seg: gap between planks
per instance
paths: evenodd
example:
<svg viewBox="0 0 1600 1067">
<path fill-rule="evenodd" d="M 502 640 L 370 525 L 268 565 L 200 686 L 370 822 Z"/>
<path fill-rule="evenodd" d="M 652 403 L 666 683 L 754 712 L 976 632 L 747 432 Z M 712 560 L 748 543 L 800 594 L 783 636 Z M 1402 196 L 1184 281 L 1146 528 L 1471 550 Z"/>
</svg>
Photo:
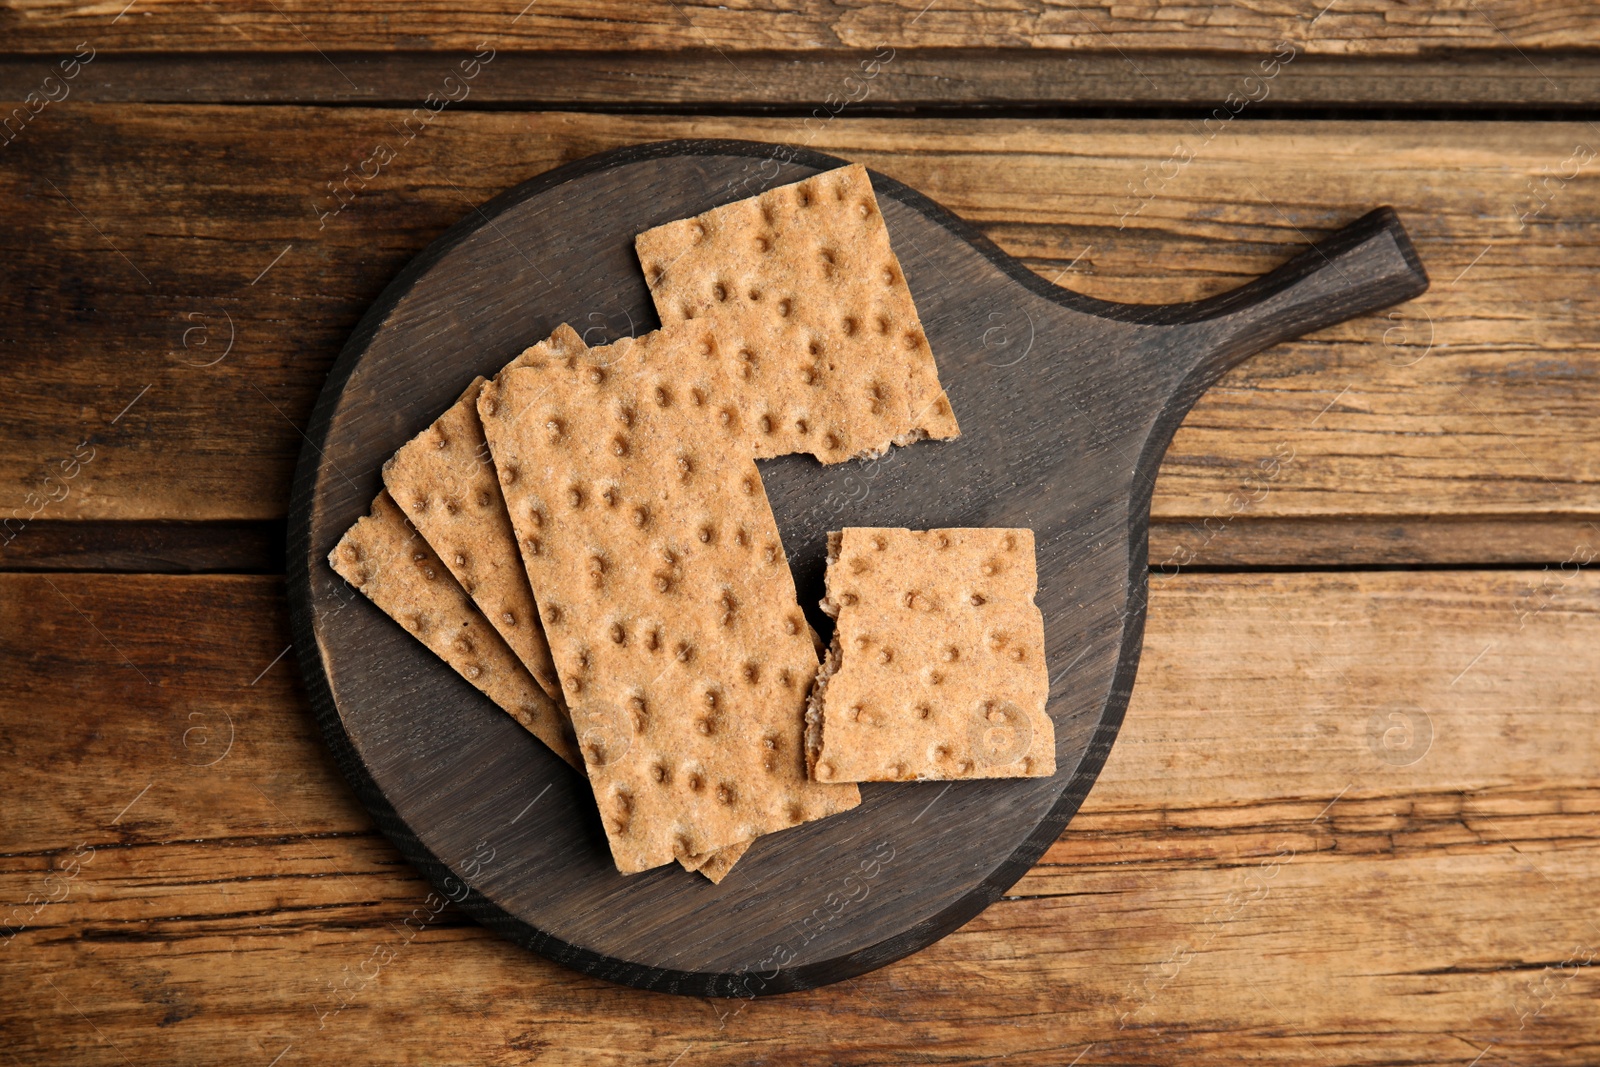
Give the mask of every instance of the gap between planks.
<svg viewBox="0 0 1600 1067">
<path fill-rule="evenodd" d="M 1271 79 L 1264 95 L 1255 80 L 1262 55 L 1031 49 L 922 49 L 723 52 L 701 48 L 670 52 L 497 52 L 449 106 L 617 111 L 664 109 L 722 114 L 748 112 L 828 115 L 845 99 L 850 113 L 1022 114 L 1072 118 L 1071 109 L 1120 109 L 1135 115 L 1167 107 L 1201 118 L 1236 93 L 1251 97 L 1240 117 L 1269 118 L 1273 109 L 1338 111 L 1372 118 L 1561 116 L 1600 103 L 1600 55 L 1541 54 L 1536 63 L 1512 49 L 1449 53 L 1409 58 L 1297 54 Z M 251 52 L 99 54 L 68 87 L 72 99 L 106 103 L 187 103 L 412 106 L 475 53 L 460 51 Z M 0 98 L 22 100 L 60 61 L 54 53 L 0 54 Z M 863 78 L 862 63 L 876 63 L 872 77 Z"/>
<path fill-rule="evenodd" d="M 1572 563 L 1574 549 L 1588 545 L 1600 551 L 1600 520 L 1579 516 L 1457 517 L 1453 516 L 1270 518 L 1234 517 L 1225 522 L 1203 518 L 1153 520 L 1150 529 L 1149 567 L 1156 579 L 1177 572 L 1317 571 L 1399 569 L 1538 568 Z M 284 529 L 282 521 L 38 520 L 0 548 L 0 573 L 85 572 L 140 574 L 284 574 Z"/>
</svg>

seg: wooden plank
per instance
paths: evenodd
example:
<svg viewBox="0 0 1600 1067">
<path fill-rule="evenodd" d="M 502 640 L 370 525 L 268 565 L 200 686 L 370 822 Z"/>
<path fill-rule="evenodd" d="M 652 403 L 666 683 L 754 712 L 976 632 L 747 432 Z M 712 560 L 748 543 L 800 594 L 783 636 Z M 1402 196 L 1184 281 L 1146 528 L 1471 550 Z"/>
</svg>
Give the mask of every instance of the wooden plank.
<svg viewBox="0 0 1600 1067">
<path fill-rule="evenodd" d="M 1536 4 L 1530 0 L 1500 0 L 1462 5 L 1434 0 L 1393 13 L 1382 5 L 1271 4 L 1219 9 L 1160 0 L 1078 5 L 1062 0 L 1034 5 L 929 4 L 914 0 L 850 7 L 817 0 L 780 5 L 751 0 L 722 5 L 705 2 L 546 0 L 535 5 L 509 0 L 463 6 L 395 8 L 373 2 L 323 7 L 310 0 L 293 0 L 245 10 L 214 2 L 194 4 L 147 0 L 131 11 L 114 4 L 63 5 L 43 0 L 24 0 L 11 6 L 7 43 L 19 51 L 70 50 L 87 38 L 106 50 L 251 50 L 477 48 L 486 39 L 505 49 L 576 50 L 782 49 L 802 51 L 820 47 L 1033 47 L 1094 50 L 1267 51 L 1286 38 L 1326 54 L 1410 55 L 1442 49 L 1504 49 L 1509 41 L 1526 50 L 1577 49 L 1597 44 L 1595 24 L 1581 3 Z"/>
<path fill-rule="evenodd" d="M 197 838 L 351 831 L 371 825 L 346 802 L 347 791 L 323 753 L 315 725 L 295 708 L 299 696 L 279 578 L 259 577 L 76 574 L 1 575 L 0 631 L 8 635 L 0 660 L 11 686 L 4 713 L 28 732 L 26 756 L 8 765 L 11 784 L 29 803 L 7 816 L 3 852 L 37 849 L 46 827 L 109 828 L 110 840 Z M 192 808 L 195 789 L 227 802 Z"/>
<path fill-rule="evenodd" d="M 1600 443 L 1592 433 L 1598 372 L 1592 330 L 1600 186 L 1569 179 L 1594 132 L 1582 124 L 1228 123 L 1207 141 L 1187 122 L 950 121 L 719 119 L 445 111 L 409 143 L 395 132 L 408 113 L 347 109 L 91 106 L 68 101 L 44 111 L 0 157 L 0 203 L 8 204 L 0 291 L 13 401 L 0 414 L 0 516 L 70 519 L 274 519 L 282 516 L 301 427 L 332 358 L 371 299 L 414 253 L 473 205 L 551 166 L 622 144 L 675 135 L 793 140 L 863 161 L 943 202 L 1042 274 L 1099 297 L 1160 302 L 1213 294 L 1258 273 L 1374 203 L 1397 206 L 1436 281 L 1430 294 L 1385 318 L 1365 319 L 1255 357 L 1212 389 L 1179 432 L 1156 487 L 1156 519 L 1194 523 L 1223 518 L 1452 515 L 1486 519 L 1548 514 L 1591 522 L 1600 505 Z M 372 180 L 351 179 L 382 143 L 396 155 Z M 625 330 L 598 307 L 570 309 L 573 320 Z M 70 351 L 46 342 L 71 322 Z M 342 210 L 328 183 L 350 181 Z M 1175 145 L 1195 154 L 1179 167 Z"/>
<path fill-rule="evenodd" d="M 1591 884 L 1600 870 L 1600 705 L 1589 681 L 1600 636 L 1600 579 L 1586 569 L 1537 595 L 1538 572 L 1180 576 L 1155 585 L 1143 668 L 1121 737 L 1081 816 L 1007 899 L 929 950 L 839 987 L 759 1001 L 710 1001 L 641 993 L 577 975 L 467 925 L 400 864 L 327 768 L 284 664 L 249 685 L 245 673 L 281 639 L 283 607 L 270 578 L 51 576 L 73 608 L 38 575 L 0 575 L 0 665 L 14 682 L 0 706 L 10 767 L 39 769 L 1 785 L 10 817 L 0 827 L 0 901 L 25 908 L 27 924 L 0 952 L 0 976 L 14 996 L 4 1024 L 7 1051 L 17 1062 L 307 1062 L 366 1057 L 381 1042 L 390 1061 L 739 1063 L 799 1056 L 855 1065 L 931 1055 L 941 1062 L 1161 1063 L 1193 1061 L 1508 1063 L 1586 1061 L 1600 1051 Z M 184 765 L 173 731 L 190 711 L 241 710 L 235 749 L 209 768 Z M 172 650 L 155 637 L 186 626 L 194 639 Z M 132 667 L 111 656 L 91 622 L 129 654 Z"/>
<path fill-rule="evenodd" d="M 497 51 L 489 69 L 466 86 L 460 106 L 597 109 L 782 110 L 802 116 L 848 99 L 851 115 L 910 108 L 947 114 L 1085 109 L 1188 108 L 1201 118 L 1237 92 L 1257 96 L 1250 115 L 1273 109 L 1433 108 L 1451 113 L 1484 108 L 1577 109 L 1600 101 L 1600 57 L 1587 53 L 1539 54 L 1536 63 L 1517 51 L 1456 50 L 1397 58 L 1298 51 L 1271 82 L 1265 96 L 1242 80 L 1259 72 L 1260 55 L 1148 51 L 1083 51 L 1010 47 L 986 49 L 838 48 L 730 53 L 699 47 L 682 51 L 540 52 Z M 413 107 L 443 76 L 475 56 L 473 51 L 208 53 L 100 53 L 65 90 L 73 101 L 110 103 L 307 103 Z M 0 99 L 21 101 L 59 71 L 57 55 L 0 55 Z"/>
</svg>

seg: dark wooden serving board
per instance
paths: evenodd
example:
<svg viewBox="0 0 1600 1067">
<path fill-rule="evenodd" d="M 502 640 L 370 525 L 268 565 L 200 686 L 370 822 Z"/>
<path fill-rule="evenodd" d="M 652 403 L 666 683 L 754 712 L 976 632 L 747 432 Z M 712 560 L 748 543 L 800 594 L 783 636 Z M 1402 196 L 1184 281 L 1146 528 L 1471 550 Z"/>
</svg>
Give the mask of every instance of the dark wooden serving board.
<svg viewBox="0 0 1600 1067">
<path fill-rule="evenodd" d="M 1393 211 L 1380 208 L 1239 291 L 1192 304 L 1139 306 L 1104 303 L 1049 285 L 921 194 L 874 173 L 873 185 L 963 432 L 959 440 L 894 449 L 882 461 L 823 467 L 807 456 L 762 462 L 762 473 L 808 614 L 826 637 L 831 626 L 819 611 L 826 532 L 845 526 L 1028 526 L 1035 530 L 1059 771 L 1053 779 L 864 786 L 859 809 L 759 840 L 719 887 L 673 866 L 625 878 L 614 871 L 587 784 L 331 572 L 325 555 L 380 489 L 380 463 L 449 404 L 474 374 L 489 374 L 565 320 L 596 344 L 658 325 L 631 243 L 635 233 L 845 163 L 804 149 L 739 142 L 680 141 L 623 149 L 547 172 L 472 212 L 410 264 L 375 303 L 337 361 L 315 410 L 293 488 L 289 556 L 294 638 L 309 695 L 337 761 L 381 827 L 447 898 L 510 939 L 578 969 L 637 987 L 737 997 L 806 988 L 854 976 L 924 947 L 973 917 L 1014 883 L 1058 836 L 1087 794 L 1116 736 L 1136 670 L 1144 622 L 1149 501 L 1158 464 L 1175 429 L 1198 395 L 1231 365 L 1266 346 L 1421 294 L 1428 279 Z"/>
</svg>

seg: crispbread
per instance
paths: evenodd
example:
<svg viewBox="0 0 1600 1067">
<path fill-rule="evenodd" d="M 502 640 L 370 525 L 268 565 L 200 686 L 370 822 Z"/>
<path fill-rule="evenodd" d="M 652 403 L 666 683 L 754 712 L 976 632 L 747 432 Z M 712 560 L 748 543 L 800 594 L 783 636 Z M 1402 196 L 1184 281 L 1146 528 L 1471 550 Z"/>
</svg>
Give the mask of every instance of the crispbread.
<svg viewBox="0 0 1600 1067">
<path fill-rule="evenodd" d="M 704 853 L 857 805 L 855 786 L 808 782 L 801 742 L 806 693 L 818 664 L 772 515 L 731 398 L 694 383 L 682 335 L 661 331 L 636 340 L 507 370 L 481 390 L 479 409 L 617 867 L 626 874 Z"/>
<path fill-rule="evenodd" d="M 475 404 L 484 379 L 479 376 L 445 413 L 384 465 L 384 479 L 399 503 L 411 502 L 411 520 L 437 550 L 468 593 L 474 597 L 520 657 L 567 715 L 564 700 L 504 503 Z M 588 347 L 571 327 L 562 323 L 549 338 L 523 351 L 508 367 L 583 352 Z M 745 842 L 686 861 L 685 867 L 718 882 L 749 846 Z M 476 496 L 476 507 L 459 506 L 459 502 Z"/>
<path fill-rule="evenodd" d="M 715 884 L 719 884 L 748 849 L 753 842 L 745 841 L 726 846 L 711 853 L 679 860 L 686 869 L 700 873 Z"/>
<path fill-rule="evenodd" d="M 712 852 L 678 857 L 678 862 L 686 871 L 702 873 L 715 884 L 720 882 L 725 875 L 749 848 L 753 841 L 744 841 L 728 845 Z"/>
<path fill-rule="evenodd" d="M 547 693 L 559 703 L 563 697 L 491 461 L 475 405 L 483 378 L 475 379 L 452 406 L 383 465 L 383 478 L 396 502 Z M 549 339 L 525 351 L 510 364 L 585 347 L 575 331 L 563 324 Z"/>
<path fill-rule="evenodd" d="M 807 710 L 807 760 L 813 776 L 822 781 L 879 781 L 1050 776 L 1056 768 L 1053 724 L 1045 709 L 1048 692 L 1041 613 L 1032 601 L 1037 586 L 1033 531 L 1026 529 L 950 529 L 914 532 L 903 529 L 850 528 L 830 535 L 824 611 L 838 619 L 834 637 Z"/>
<path fill-rule="evenodd" d="M 899 263 L 894 254 L 865 169 L 854 164 L 644 232 L 635 241 L 662 325 L 686 324 L 696 347 L 719 363 L 729 375 L 758 459 L 805 451 L 827 463 L 880 454 L 890 446 L 926 437 L 951 438 L 960 433 Z"/>
<path fill-rule="evenodd" d="M 553 702 L 491 626 L 427 544 L 410 525 L 386 490 L 375 499 L 370 514 L 355 522 L 328 557 L 330 565 L 443 660 L 485 694 L 566 761 L 581 769 L 575 736 L 564 712 Z"/>
</svg>

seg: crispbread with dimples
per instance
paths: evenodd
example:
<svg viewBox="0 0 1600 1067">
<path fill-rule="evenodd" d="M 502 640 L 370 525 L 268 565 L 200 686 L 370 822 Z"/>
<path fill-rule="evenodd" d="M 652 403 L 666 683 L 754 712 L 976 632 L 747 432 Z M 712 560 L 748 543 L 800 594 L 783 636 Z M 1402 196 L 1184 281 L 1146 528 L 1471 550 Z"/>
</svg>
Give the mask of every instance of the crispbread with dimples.
<svg viewBox="0 0 1600 1067">
<path fill-rule="evenodd" d="M 530 587 L 516 548 L 514 535 L 475 406 L 484 379 L 478 377 L 449 409 L 383 464 L 383 478 L 392 497 L 547 693 L 561 704 L 563 698 Z M 586 347 L 575 332 L 563 323 L 550 338 L 524 351 L 511 364 Z"/>
<path fill-rule="evenodd" d="M 739 422 L 735 398 L 690 381 L 683 336 L 665 330 L 580 355 L 507 370 L 480 393 L 479 408 L 507 501 L 616 864 L 626 874 L 717 849 L 857 805 L 856 787 L 810 783 L 806 775 L 801 737 L 805 698 L 818 664 L 770 508 Z"/>
<path fill-rule="evenodd" d="M 398 508 L 386 490 L 375 499 L 370 513 L 350 527 L 328 558 L 333 569 L 369 597 L 381 609 L 570 764 L 582 769 L 576 741 L 565 713 L 545 693 Z"/>
<path fill-rule="evenodd" d="M 748 427 L 758 459 L 807 451 L 826 463 L 876 454 L 922 437 L 951 438 L 960 433 L 907 285 L 892 247 L 865 168 L 853 164 L 647 231 L 636 238 L 636 249 L 663 325 L 682 324 L 727 368 L 750 416 Z"/>
<path fill-rule="evenodd" d="M 479 376 L 448 411 L 384 465 L 385 481 L 410 519 L 439 552 L 443 561 L 503 635 L 566 715 L 565 704 L 510 523 L 476 408 L 477 397 L 484 380 Z M 526 349 L 509 366 L 515 366 L 584 351 L 588 347 L 571 327 L 562 323 L 548 339 Z M 702 871 L 717 882 L 748 847 L 747 843 L 697 857 L 685 869 Z M 476 494 L 480 499 L 467 507 L 461 502 Z"/>
<path fill-rule="evenodd" d="M 822 781 L 889 781 L 1050 776 L 1056 771 L 1054 729 L 1046 708 L 1048 689 L 1042 617 L 1033 600 L 1037 585 L 1033 531 L 1026 529 L 957 529 L 931 530 L 849 528 L 830 535 L 824 610 L 838 620 L 827 660 L 814 688 L 807 714 L 807 757 L 813 776 Z"/>
</svg>

